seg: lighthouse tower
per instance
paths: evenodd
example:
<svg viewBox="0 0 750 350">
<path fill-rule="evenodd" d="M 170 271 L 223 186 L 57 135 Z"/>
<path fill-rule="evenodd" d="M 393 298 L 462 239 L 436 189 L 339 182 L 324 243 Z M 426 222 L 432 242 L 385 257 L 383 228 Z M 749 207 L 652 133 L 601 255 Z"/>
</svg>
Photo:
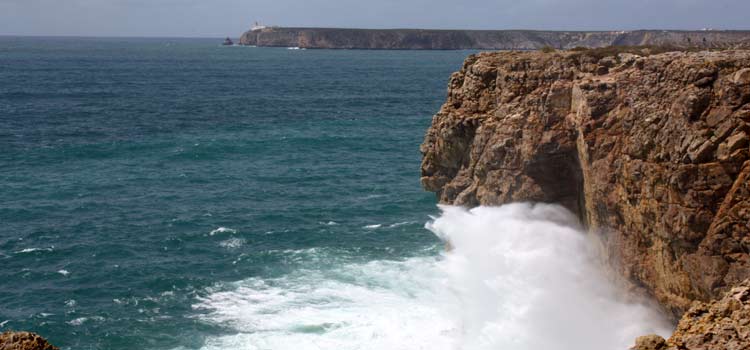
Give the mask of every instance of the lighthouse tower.
<svg viewBox="0 0 750 350">
<path fill-rule="evenodd" d="M 262 25 L 257 21 L 255 21 L 253 26 L 251 27 L 251 31 L 255 31 L 262 30 L 266 28 L 266 26 Z"/>
</svg>

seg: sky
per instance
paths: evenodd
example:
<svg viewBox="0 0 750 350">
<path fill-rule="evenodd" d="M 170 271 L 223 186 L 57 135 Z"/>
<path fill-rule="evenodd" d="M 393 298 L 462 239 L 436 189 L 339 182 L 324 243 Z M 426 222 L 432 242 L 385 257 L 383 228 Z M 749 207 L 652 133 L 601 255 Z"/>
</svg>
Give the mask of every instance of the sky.
<svg viewBox="0 0 750 350">
<path fill-rule="evenodd" d="M 0 0 L 0 35 L 36 35 L 172 37 L 237 37 L 257 20 L 266 25 L 320 27 L 470 29 L 606 30 L 661 29 L 750 29 L 750 0 L 473 0 L 216 0 Z"/>
</svg>

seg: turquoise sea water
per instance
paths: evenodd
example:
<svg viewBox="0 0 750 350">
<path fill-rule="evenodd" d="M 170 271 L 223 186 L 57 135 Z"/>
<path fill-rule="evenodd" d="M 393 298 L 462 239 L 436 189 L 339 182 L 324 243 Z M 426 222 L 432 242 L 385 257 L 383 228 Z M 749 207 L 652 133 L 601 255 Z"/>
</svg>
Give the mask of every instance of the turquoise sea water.
<svg viewBox="0 0 750 350">
<path fill-rule="evenodd" d="M 438 254 L 440 243 L 423 225 L 436 210 L 434 196 L 419 187 L 419 145 L 432 117 L 443 101 L 448 77 L 460 67 L 467 51 L 341 51 L 219 46 L 221 40 L 175 39 L 0 38 L 0 329 L 33 330 L 65 349 L 159 349 L 240 348 L 279 349 L 281 340 L 353 327 L 364 314 L 400 308 L 387 292 L 390 281 L 397 281 L 403 269 L 417 269 Z M 381 300 L 382 309 L 356 310 L 359 296 Z M 328 310 L 326 305 L 348 314 L 328 317 L 344 321 L 314 320 Z M 399 286 L 406 298 L 420 290 Z M 356 289 L 356 297 L 333 293 Z"/>
</svg>

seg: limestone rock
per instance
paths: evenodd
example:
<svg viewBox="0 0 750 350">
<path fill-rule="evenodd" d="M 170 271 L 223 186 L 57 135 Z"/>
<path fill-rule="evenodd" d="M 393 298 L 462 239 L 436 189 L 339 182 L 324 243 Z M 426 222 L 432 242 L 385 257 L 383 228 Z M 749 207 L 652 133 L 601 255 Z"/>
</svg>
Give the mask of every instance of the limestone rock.
<svg viewBox="0 0 750 350">
<path fill-rule="evenodd" d="M 0 335 L 0 350 L 59 350 L 59 348 L 50 344 L 42 337 L 36 334 L 28 332 L 6 332 L 1 334 Z"/>
<path fill-rule="evenodd" d="M 681 319 L 675 332 L 668 341 L 668 346 L 664 345 L 664 350 L 745 350 L 750 349 L 750 280 L 747 280 L 731 290 L 722 299 L 709 303 L 696 303 Z"/>
<path fill-rule="evenodd" d="M 658 335 L 653 334 L 651 335 L 642 336 L 637 338 L 635 346 L 630 349 L 634 350 L 664 350 L 667 346 L 666 340 L 662 337 Z"/>
<path fill-rule="evenodd" d="M 748 138 L 750 127 L 750 51 L 733 50 L 712 52 L 627 53 L 586 51 L 544 53 L 538 52 L 502 52 L 473 54 L 450 79 L 447 100 L 435 116 L 422 144 L 422 185 L 436 193 L 441 203 L 464 205 L 496 205 L 516 201 L 558 202 L 577 213 L 592 232 L 600 235 L 611 262 L 621 273 L 653 295 L 677 319 L 696 301 L 710 301 L 750 276 L 750 153 Z"/>
</svg>

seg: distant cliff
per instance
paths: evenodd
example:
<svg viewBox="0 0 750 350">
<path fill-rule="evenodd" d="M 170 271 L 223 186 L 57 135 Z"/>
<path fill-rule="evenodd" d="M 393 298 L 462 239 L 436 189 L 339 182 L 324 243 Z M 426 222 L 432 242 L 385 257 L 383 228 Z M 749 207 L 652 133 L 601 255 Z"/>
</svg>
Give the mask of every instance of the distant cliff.
<svg viewBox="0 0 750 350">
<path fill-rule="evenodd" d="M 239 40 L 242 45 L 331 49 L 421 49 L 428 50 L 489 49 L 500 50 L 504 49 L 525 50 L 537 49 L 548 46 L 555 48 L 592 47 L 635 45 L 667 45 L 681 47 L 750 47 L 750 31 L 663 31 L 659 30 L 582 32 L 578 31 L 487 30 L 433 30 L 411 29 L 368 29 L 268 27 L 245 32 Z"/>
</svg>

